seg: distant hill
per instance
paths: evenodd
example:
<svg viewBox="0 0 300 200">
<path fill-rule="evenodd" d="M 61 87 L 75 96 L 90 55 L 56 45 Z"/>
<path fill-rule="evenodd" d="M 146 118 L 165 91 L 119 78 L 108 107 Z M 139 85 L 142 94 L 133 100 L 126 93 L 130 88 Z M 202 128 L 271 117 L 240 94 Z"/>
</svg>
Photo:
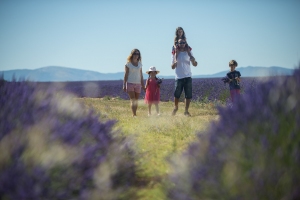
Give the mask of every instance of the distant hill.
<svg viewBox="0 0 300 200">
<path fill-rule="evenodd" d="M 54 66 L 50 66 L 48 67 L 44 67 L 32 70 L 14 70 L 0 71 L 0 75 L 2 72 L 4 75 L 4 79 L 9 81 L 12 80 L 13 75 L 18 81 L 19 78 L 23 78 L 28 79 L 34 81 L 46 82 L 75 81 L 80 81 L 103 80 L 114 80 L 123 79 L 124 75 L 124 72 L 112 73 L 101 73 L 93 71 L 77 69 L 64 67 Z"/>
<path fill-rule="evenodd" d="M 0 74 L 3 74 L 4 79 L 10 81 L 11 81 L 14 76 L 18 81 L 20 78 L 24 78 L 27 80 L 43 82 L 54 82 L 77 81 L 83 81 L 106 80 L 119 80 L 124 78 L 124 72 L 112 73 L 101 73 L 93 71 L 85 70 L 64 67 L 52 66 L 48 67 L 44 67 L 32 70 L 24 69 L 14 70 L 0 71 Z M 289 69 L 280 67 L 255 67 L 250 66 L 246 67 L 239 67 L 236 69 L 242 73 L 242 77 L 261 77 L 265 76 L 286 75 L 290 75 L 293 73 L 293 69 Z M 193 78 L 203 78 L 224 77 L 229 70 L 209 75 L 193 75 Z M 158 76 L 161 78 L 170 79 L 174 79 L 174 75 L 169 76 Z M 143 77 L 147 77 L 146 73 Z"/>
<path fill-rule="evenodd" d="M 250 66 L 246 67 L 237 67 L 236 70 L 240 72 L 243 78 L 244 77 L 264 77 L 269 76 L 288 75 L 292 75 L 293 71 L 293 69 L 284 68 L 275 66 L 269 67 L 257 67 Z M 230 70 L 229 68 L 228 70 L 220 72 L 210 75 L 197 75 L 193 76 L 194 78 L 215 77 L 224 77 Z"/>
</svg>

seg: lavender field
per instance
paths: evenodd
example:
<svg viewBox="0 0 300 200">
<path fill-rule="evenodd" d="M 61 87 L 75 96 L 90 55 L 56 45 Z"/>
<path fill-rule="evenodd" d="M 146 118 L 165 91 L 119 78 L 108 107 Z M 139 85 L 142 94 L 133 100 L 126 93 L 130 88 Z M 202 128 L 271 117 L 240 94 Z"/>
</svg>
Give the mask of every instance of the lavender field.
<svg viewBox="0 0 300 200">
<path fill-rule="evenodd" d="M 126 93 L 121 90 L 122 81 L 76 82 L 48 83 L 21 81 L 7 82 L 0 78 L 0 199 L 30 199 L 34 200 L 49 199 L 166 199 L 299 199 L 300 129 L 300 96 L 299 92 L 300 82 L 300 68 L 291 76 L 260 79 L 254 78 L 244 78 L 242 84 L 242 96 L 236 103 L 229 106 L 214 106 L 209 101 L 227 101 L 229 97 L 228 87 L 219 79 L 193 79 L 194 101 L 204 101 L 205 106 L 199 106 L 198 102 L 191 103 L 192 117 L 187 117 L 179 113 L 170 118 L 170 114 L 173 108 L 173 102 L 161 102 L 161 117 L 147 117 L 147 106 L 140 105 L 138 117 L 128 117 L 130 112 Z M 174 80 L 164 80 L 162 87 L 162 101 L 168 101 L 173 99 Z M 74 94 L 78 97 L 90 98 L 75 98 L 70 94 Z"/>
<path fill-rule="evenodd" d="M 50 85 L 54 86 L 56 88 L 62 89 L 74 94 L 79 97 L 103 98 L 104 97 L 120 98 L 122 99 L 129 100 L 128 95 L 122 89 L 123 80 L 117 80 L 115 81 L 95 81 L 73 82 L 42 82 L 36 83 L 40 86 L 46 88 Z M 229 92 L 228 83 L 226 86 L 221 80 L 221 78 L 198 78 L 193 80 L 193 100 L 199 100 L 214 101 L 218 100 L 224 102 L 228 100 L 229 96 Z M 174 83 L 174 79 L 164 79 L 161 88 L 161 101 L 173 101 Z M 242 93 L 255 87 L 256 87 L 257 83 L 264 80 L 261 78 L 251 78 L 247 77 L 242 79 L 241 85 L 241 89 Z M 145 94 L 143 90 L 139 98 L 144 99 Z"/>
</svg>

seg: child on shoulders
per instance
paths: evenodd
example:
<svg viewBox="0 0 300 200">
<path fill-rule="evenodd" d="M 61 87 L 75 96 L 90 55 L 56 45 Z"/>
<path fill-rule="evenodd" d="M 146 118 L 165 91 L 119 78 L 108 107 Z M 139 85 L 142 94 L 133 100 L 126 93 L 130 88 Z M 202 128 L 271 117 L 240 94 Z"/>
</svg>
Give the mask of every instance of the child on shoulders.
<svg viewBox="0 0 300 200">
<path fill-rule="evenodd" d="M 190 52 L 192 49 L 187 43 L 187 42 L 186 38 L 185 33 L 182 27 L 177 27 L 175 33 L 174 44 L 172 48 L 172 54 L 175 55 L 176 60 L 177 58 L 179 45 L 178 43 L 179 39 L 184 39 L 186 43 L 186 50 L 188 54 L 189 55 L 191 60 L 195 59 L 194 58 L 191 54 Z"/>
</svg>

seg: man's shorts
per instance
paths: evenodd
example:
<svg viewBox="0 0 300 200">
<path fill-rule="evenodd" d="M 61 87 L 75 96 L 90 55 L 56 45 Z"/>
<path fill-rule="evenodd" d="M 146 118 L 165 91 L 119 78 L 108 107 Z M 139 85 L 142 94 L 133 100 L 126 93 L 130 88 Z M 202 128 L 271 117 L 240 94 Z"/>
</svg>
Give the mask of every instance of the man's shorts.
<svg viewBox="0 0 300 200">
<path fill-rule="evenodd" d="M 127 92 L 130 92 L 141 93 L 141 84 L 129 83 L 127 83 Z"/>
<path fill-rule="evenodd" d="M 183 90 L 184 90 L 185 94 L 185 98 L 187 99 L 191 99 L 192 97 L 192 78 L 190 77 L 186 77 L 188 78 L 184 78 L 175 80 L 175 88 L 174 97 L 179 99 L 181 95 Z"/>
</svg>

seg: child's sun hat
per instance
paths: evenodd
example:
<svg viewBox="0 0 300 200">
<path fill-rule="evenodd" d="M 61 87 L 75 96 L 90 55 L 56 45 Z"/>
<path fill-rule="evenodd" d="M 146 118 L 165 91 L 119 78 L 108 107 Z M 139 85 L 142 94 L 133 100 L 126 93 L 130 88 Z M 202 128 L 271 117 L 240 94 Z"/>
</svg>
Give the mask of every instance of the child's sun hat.
<svg viewBox="0 0 300 200">
<path fill-rule="evenodd" d="M 145 72 L 148 74 L 153 71 L 155 71 L 157 74 L 161 71 L 157 71 L 155 66 L 151 66 L 148 71 Z"/>
</svg>

